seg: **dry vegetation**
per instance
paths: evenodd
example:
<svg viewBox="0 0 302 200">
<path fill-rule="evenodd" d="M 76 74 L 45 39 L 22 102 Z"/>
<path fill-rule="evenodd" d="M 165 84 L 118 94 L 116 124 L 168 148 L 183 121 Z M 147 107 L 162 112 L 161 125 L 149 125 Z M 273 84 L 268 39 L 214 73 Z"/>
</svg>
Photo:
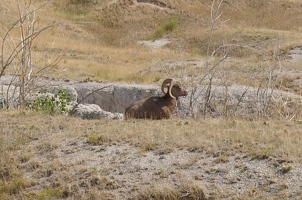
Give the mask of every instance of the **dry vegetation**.
<svg viewBox="0 0 302 200">
<path fill-rule="evenodd" d="M 183 66 L 167 71 L 163 69 L 171 63 L 190 60 L 203 61 L 207 60 L 207 49 L 210 45 L 212 52 L 218 45 L 236 45 L 256 48 L 258 52 L 249 48 L 239 48 L 234 51 L 221 69 L 232 81 L 238 84 L 252 84 L 245 79 L 251 75 L 256 76 L 268 67 L 264 60 L 274 61 L 273 53 L 280 56 L 288 54 L 290 49 L 296 46 L 301 46 L 302 41 L 300 24 L 301 18 L 300 9 L 300 2 L 269 0 L 263 1 L 224 1 L 220 9 L 223 13 L 212 32 L 210 20 L 211 2 L 194 0 L 186 1 L 160 1 L 165 3 L 166 7 L 155 6 L 149 3 L 141 3 L 133 4 L 133 0 L 109 1 L 67 1 L 51 0 L 38 13 L 40 26 L 52 23 L 59 23 L 54 29 L 43 34 L 36 43 L 35 50 L 41 53 L 48 50 L 50 59 L 57 56 L 61 57 L 61 61 L 51 73 L 53 77 L 76 79 L 90 79 L 98 81 L 140 82 L 153 83 L 168 76 L 184 76 Z M 156 31 L 172 18 L 175 19 L 176 27 L 164 36 L 172 41 L 166 48 L 154 49 L 138 45 L 137 41 L 153 37 Z M 203 62 L 200 67 L 192 66 L 185 71 L 188 76 L 204 74 Z M 14 15 L 2 6 L 1 10 L 5 11 L 1 22 L 7 24 L 15 20 Z M 283 66 L 285 71 L 296 71 L 299 64 L 292 65 L 286 62 Z M 12 11 L 15 4 L 11 1 L 4 5 Z M 45 4 L 42 0 L 34 2 L 38 5 Z M 213 44 L 208 44 L 211 38 Z M 287 72 L 286 76 L 293 76 Z M 235 76 L 244 77 L 240 79 Z"/>
<path fill-rule="evenodd" d="M 127 121 L 92 120 L 88 121 L 62 116 L 50 116 L 33 112 L 7 111 L 2 111 L 0 121 L 1 129 L 1 163 L 0 173 L 1 177 L 0 192 L 1 199 L 59 199 L 63 198 L 78 199 L 164 199 L 237 199 L 276 199 L 281 196 L 285 199 L 301 199 L 301 175 L 302 170 L 301 161 L 302 156 L 301 135 L 302 125 L 301 121 L 286 122 L 274 121 L 246 121 L 236 120 L 230 121 L 214 119 L 198 120 L 186 120 L 180 119 L 160 121 L 137 120 Z"/>
<path fill-rule="evenodd" d="M 53 116 L 27 111 L 14 111 L 0 110 L 0 199 L 179 199 L 302 199 L 302 146 L 302 118 L 298 115 L 295 120 L 285 121 L 276 119 L 249 121 L 235 118 L 226 120 L 218 119 L 178 119 L 159 121 L 132 120 L 126 121 L 92 120 L 88 121 L 64 116 Z M 215 84 L 230 85 L 234 84 L 260 87 L 271 71 L 275 88 L 301 95 L 302 89 L 301 60 L 289 60 L 289 54 L 293 48 L 302 46 L 301 24 L 301 1 L 287 0 L 228 0 L 223 2 L 220 8 L 223 14 L 211 29 L 211 0 L 163 0 L 159 1 L 105 0 L 54 0 L 48 1 L 34 0 L 34 6 L 44 5 L 38 12 L 38 26 L 57 24 L 49 31 L 44 33 L 34 44 L 34 58 L 39 58 L 47 52 L 47 56 L 37 60 L 36 65 L 41 66 L 59 57 L 61 61 L 45 75 L 57 78 L 84 80 L 154 83 L 169 76 L 181 78 L 185 80 L 198 79 L 203 76 L 208 57 L 218 46 L 225 45 L 224 52 L 234 47 L 229 56 L 217 69 L 215 76 Z M 0 3 L 0 25 L 6 27 L 16 20 L 14 13 L 15 5 L 13 0 L 5 0 Z M 172 42 L 162 48 L 150 48 L 137 44 L 139 40 L 156 39 L 156 33 Z M 165 27 L 171 18 L 176 25 L 170 30 Z M 225 54 L 221 53 L 214 56 L 215 61 Z M 5 33 L 5 29 L 0 29 L 1 36 Z M 195 84 L 192 80 L 186 84 Z"/>
</svg>

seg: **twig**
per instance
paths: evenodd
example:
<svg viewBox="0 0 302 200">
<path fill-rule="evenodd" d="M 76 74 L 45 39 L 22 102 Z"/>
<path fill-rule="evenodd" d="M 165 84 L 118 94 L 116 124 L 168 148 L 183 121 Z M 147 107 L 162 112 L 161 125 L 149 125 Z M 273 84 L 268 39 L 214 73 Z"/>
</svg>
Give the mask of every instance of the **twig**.
<svg viewBox="0 0 302 200">
<path fill-rule="evenodd" d="M 94 90 L 90 93 L 85 96 L 85 97 L 81 99 L 81 101 L 80 101 L 74 106 L 73 107 L 69 113 L 71 114 L 69 115 L 73 115 L 75 113 L 75 109 L 77 108 L 80 103 L 81 105 L 81 102 L 83 102 L 87 97 L 88 99 L 88 96 L 92 95 L 94 93 L 107 88 L 112 86 L 112 84 L 110 85 L 108 85 L 98 89 Z"/>
</svg>

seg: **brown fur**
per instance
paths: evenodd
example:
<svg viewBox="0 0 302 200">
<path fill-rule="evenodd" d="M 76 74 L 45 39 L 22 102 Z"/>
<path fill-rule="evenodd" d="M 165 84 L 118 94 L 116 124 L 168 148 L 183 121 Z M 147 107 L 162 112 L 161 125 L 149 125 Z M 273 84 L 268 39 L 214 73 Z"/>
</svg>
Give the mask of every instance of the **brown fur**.
<svg viewBox="0 0 302 200">
<path fill-rule="evenodd" d="M 140 100 L 132 104 L 128 107 L 125 109 L 124 118 L 127 119 L 132 118 L 153 119 L 168 119 L 171 117 L 172 113 L 175 108 L 177 103 L 177 99 L 180 96 L 185 96 L 187 95 L 187 91 L 183 90 L 180 86 L 181 85 L 175 84 L 177 85 L 174 85 L 171 91 L 172 95 L 176 97 L 177 98 L 172 98 L 169 94 L 168 91 L 164 96 L 160 97 L 150 97 L 146 99 Z"/>
</svg>

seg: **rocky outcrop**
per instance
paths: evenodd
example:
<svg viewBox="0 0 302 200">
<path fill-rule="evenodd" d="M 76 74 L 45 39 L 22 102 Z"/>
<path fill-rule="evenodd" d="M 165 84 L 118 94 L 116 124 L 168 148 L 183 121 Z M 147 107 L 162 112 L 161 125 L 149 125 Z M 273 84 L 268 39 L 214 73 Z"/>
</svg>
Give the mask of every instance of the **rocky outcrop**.
<svg viewBox="0 0 302 200">
<path fill-rule="evenodd" d="M 77 92 L 78 96 L 77 102 L 84 104 L 94 104 L 98 105 L 103 109 L 107 111 L 112 112 L 123 113 L 126 106 L 128 106 L 131 102 L 154 95 L 160 95 L 160 91 L 159 87 L 147 85 L 140 85 L 118 84 L 107 84 L 92 82 L 88 83 L 80 83 L 72 85 Z"/>
<path fill-rule="evenodd" d="M 212 116 L 212 117 L 227 116 L 232 116 L 254 118 L 261 116 L 268 116 L 279 115 L 286 118 L 289 118 L 302 113 L 302 97 L 295 94 L 278 90 L 274 90 L 267 88 L 257 88 L 239 85 L 221 86 L 211 85 L 211 87 L 204 85 L 198 85 L 200 86 L 187 88 L 189 93 L 187 97 L 179 99 L 177 107 L 175 110 L 174 115 L 185 117 Z M 161 96 L 160 85 L 146 85 L 109 83 L 87 82 L 81 82 L 43 79 L 37 82 L 36 87 L 40 91 L 45 91 L 56 94 L 62 87 L 70 96 L 72 101 L 72 105 L 77 105 L 74 110 L 77 117 L 92 119 L 104 118 L 121 119 L 125 108 L 130 104 L 138 100 L 152 96 Z M 0 103 L 5 101 L 8 82 L 7 77 L 1 77 L 1 88 Z M 9 88 L 10 96 L 13 91 L 18 91 L 17 85 Z"/>
<path fill-rule="evenodd" d="M 87 119 L 97 119 L 102 118 L 121 119 L 124 108 L 134 101 L 151 96 L 160 94 L 160 90 L 159 87 L 148 85 L 115 84 L 92 82 L 82 82 L 47 79 L 42 79 L 36 82 L 35 91 L 36 92 L 47 94 L 52 94 L 56 95 L 62 88 L 70 95 L 71 103 L 70 108 L 75 116 Z M 1 78 L 0 83 L 2 87 L 0 98 L 0 102 L 6 103 L 7 91 L 9 94 L 11 103 L 17 101 L 19 88 L 17 83 L 11 83 L 11 76 L 5 76 Z M 32 95 L 28 95 L 27 100 L 30 101 L 41 96 L 34 93 Z M 9 88 L 8 85 L 12 85 Z"/>
</svg>

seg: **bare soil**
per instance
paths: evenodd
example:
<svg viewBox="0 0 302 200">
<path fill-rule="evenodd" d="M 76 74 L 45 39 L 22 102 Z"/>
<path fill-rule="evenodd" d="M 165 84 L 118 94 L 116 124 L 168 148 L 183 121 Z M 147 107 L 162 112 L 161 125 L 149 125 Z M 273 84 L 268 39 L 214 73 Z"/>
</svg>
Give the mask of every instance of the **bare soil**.
<svg viewBox="0 0 302 200">
<path fill-rule="evenodd" d="M 159 147 L 143 139 L 144 134 L 155 134 L 152 127 L 146 127 L 140 131 L 141 135 L 135 135 L 131 140 L 123 139 L 130 136 L 123 135 L 123 127 L 127 129 L 134 126 L 127 126 L 133 123 L 140 129 L 145 122 L 141 121 L 122 121 L 113 124 L 106 120 L 96 121 L 90 121 L 69 119 L 65 120 L 72 125 L 64 124 L 60 116 L 58 123 L 52 116 L 49 121 L 50 130 L 42 134 L 40 133 L 35 136 L 34 132 L 40 132 L 39 127 L 18 126 L 28 130 L 32 128 L 31 142 L 20 147 L 15 154 L 15 158 L 20 161 L 19 169 L 22 175 L 30 184 L 24 191 L 25 197 L 34 196 L 49 199 L 194 199 L 302 199 L 302 165 L 298 159 L 285 158 L 271 155 L 258 155 L 254 156 L 244 150 L 243 145 L 239 143 L 235 145 L 225 139 L 226 149 L 219 147 L 212 150 L 190 147 L 190 145 L 178 146 L 166 140 L 166 146 Z M 102 132 L 107 132 L 108 130 L 117 131 L 121 138 L 109 137 L 103 134 L 94 141 L 92 137 L 95 131 Z M 56 197 L 51 191 L 59 188 L 60 192 Z M 193 142 L 191 136 L 187 144 Z M 178 123 L 188 123 L 182 121 Z M 218 145 L 214 141 L 213 145 Z M 25 155 L 29 155 L 27 160 Z"/>
</svg>

